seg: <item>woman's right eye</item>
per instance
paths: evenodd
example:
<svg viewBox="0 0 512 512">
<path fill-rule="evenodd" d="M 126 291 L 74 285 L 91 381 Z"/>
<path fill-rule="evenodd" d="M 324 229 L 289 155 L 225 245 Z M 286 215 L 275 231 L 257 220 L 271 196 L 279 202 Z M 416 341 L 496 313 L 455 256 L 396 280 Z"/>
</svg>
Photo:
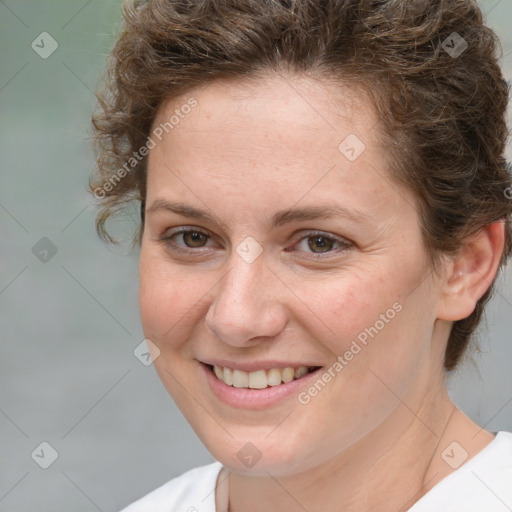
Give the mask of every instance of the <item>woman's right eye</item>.
<svg viewBox="0 0 512 512">
<path fill-rule="evenodd" d="M 183 228 L 170 233 L 167 233 L 158 239 L 165 244 L 170 250 L 182 253 L 187 253 L 194 252 L 193 248 L 202 248 L 204 242 L 207 242 L 210 237 L 207 233 L 197 229 Z M 178 244 L 175 240 L 175 238 L 181 238 L 185 245 Z"/>
</svg>

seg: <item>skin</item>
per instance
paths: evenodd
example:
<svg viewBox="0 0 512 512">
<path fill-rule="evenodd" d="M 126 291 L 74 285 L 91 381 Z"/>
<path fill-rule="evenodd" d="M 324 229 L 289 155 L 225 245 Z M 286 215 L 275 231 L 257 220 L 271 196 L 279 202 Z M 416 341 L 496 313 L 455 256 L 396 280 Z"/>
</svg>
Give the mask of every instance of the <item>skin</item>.
<svg viewBox="0 0 512 512">
<path fill-rule="evenodd" d="M 192 91 L 161 106 L 153 126 L 157 127 L 192 96 L 199 102 L 149 153 L 146 216 L 140 255 L 140 309 L 144 334 L 160 351 L 153 363 L 163 383 L 205 446 L 231 473 L 218 489 L 229 494 L 230 512 L 367 510 L 404 511 L 453 470 L 440 455 L 455 440 L 472 457 L 494 438 L 455 408 L 447 393 L 442 361 L 452 321 L 468 316 L 496 273 L 505 234 L 501 222 L 485 227 L 459 256 L 445 259 L 438 274 L 429 268 L 413 193 L 389 179 L 386 147 L 379 146 L 377 117 L 362 92 L 304 77 L 270 74 L 256 81 L 219 81 Z M 362 331 L 374 324 L 396 302 L 403 307 L 307 406 L 293 396 L 265 410 L 244 410 L 222 403 L 209 388 L 198 361 L 216 357 L 245 362 L 265 359 L 305 361 L 328 369 Z M 334 204 L 365 213 L 364 220 L 341 216 L 297 221 L 270 229 L 270 219 L 279 209 Z M 183 217 L 164 209 L 150 210 L 156 199 L 189 204 L 215 214 L 223 224 Z M 352 163 L 337 148 L 348 134 L 356 134 L 367 149 Z M 209 234 L 198 241 L 178 233 L 171 240 L 187 253 L 179 254 L 159 239 L 184 226 Z M 235 250 L 250 235 L 264 251 L 253 263 L 247 263 Z M 263 456 L 252 468 L 245 467 L 235 455 L 250 440 Z M 315 243 L 314 229 L 327 236 L 327 248 Z M 350 243 L 340 252 L 337 238 Z"/>
</svg>

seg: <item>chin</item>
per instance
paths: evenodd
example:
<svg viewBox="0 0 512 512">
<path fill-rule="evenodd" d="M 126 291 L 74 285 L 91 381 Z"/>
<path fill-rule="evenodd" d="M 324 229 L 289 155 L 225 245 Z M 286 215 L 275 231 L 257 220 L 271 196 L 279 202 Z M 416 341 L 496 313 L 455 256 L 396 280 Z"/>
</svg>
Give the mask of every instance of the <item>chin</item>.
<svg viewBox="0 0 512 512">
<path fill-rule="evenodd" d="M 246 436 L 239 435 L 232 437 L 226 434 L 223 438 L 214 440 L 210 437 L 199 434 L 201 440 L 212 456 L 230 470 L 237 473 L 255 476 L 284 476 L 302 472 L 319 464 L 321 460 L 315 460 L 319 454 L 307 453 L 302 453 L 306 447 L 304 443 L 299 440 L 287 444 L 284 438 L 276 436 L 275 439 L 264 439 L 268 434 L 268 429 L 265 434 L 260 437 L 252 436 L 248 431 Z"/>
</svg>

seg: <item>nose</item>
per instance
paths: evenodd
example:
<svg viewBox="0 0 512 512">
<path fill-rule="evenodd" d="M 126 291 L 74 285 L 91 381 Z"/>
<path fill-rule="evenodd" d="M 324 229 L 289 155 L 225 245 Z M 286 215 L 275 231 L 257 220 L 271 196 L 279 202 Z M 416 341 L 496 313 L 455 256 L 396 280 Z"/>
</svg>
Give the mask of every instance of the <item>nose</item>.
<svg viewBox="0 0 512 512">
<path fill-rule="evenodd" d="M 276 337 L 286 326 L 287 318 L 286 311 L 282 301 L 286 288 L 276 276 L 273 271 L 268 268 L 262 255 L 250 264 L 245 261 L 235 253 L 230 269 L 218 285 L 215 297 L 210 306 L 205 319 L 206 326 L 210 329 L 225 343 L 235 347 L 246 347 L 255 345 Z"/>
</svg>

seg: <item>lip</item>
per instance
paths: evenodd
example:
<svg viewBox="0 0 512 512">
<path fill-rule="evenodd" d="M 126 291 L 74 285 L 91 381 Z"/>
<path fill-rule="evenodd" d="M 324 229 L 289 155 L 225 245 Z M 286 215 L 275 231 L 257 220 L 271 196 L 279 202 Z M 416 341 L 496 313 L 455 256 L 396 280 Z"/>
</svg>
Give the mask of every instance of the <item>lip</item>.
<svg viewBox="0 0 512 512">
<path fill-rule="evenodd" d="M 296 397 L 302 389 L 307 387 L 311 380 L 317 379 L 317 374 L 323 369 L 322 367 L 300 378 L 287 383 L 283 383 L 277 386 L 269 387 L 262 389 L 237 388 L 226 384 L 218 379 L 214 374 L 209 365 L 201 362 L 200 368 L 213 394 L 221 401 L 233 407 L 247 409 L 259 410 L 266 409 L 283 401 L 293 396 Z M 266 368 L 278 367 L 271 364 Z M 261 362 L 256 369 L 262 369 Z M 244 365 L 244 367 L 249 367 L 252 365 Z M 237 369 L 242 369 L 239 365 Z M 287 366 L 291 366 L 288 362 Z"/>
</svg>

